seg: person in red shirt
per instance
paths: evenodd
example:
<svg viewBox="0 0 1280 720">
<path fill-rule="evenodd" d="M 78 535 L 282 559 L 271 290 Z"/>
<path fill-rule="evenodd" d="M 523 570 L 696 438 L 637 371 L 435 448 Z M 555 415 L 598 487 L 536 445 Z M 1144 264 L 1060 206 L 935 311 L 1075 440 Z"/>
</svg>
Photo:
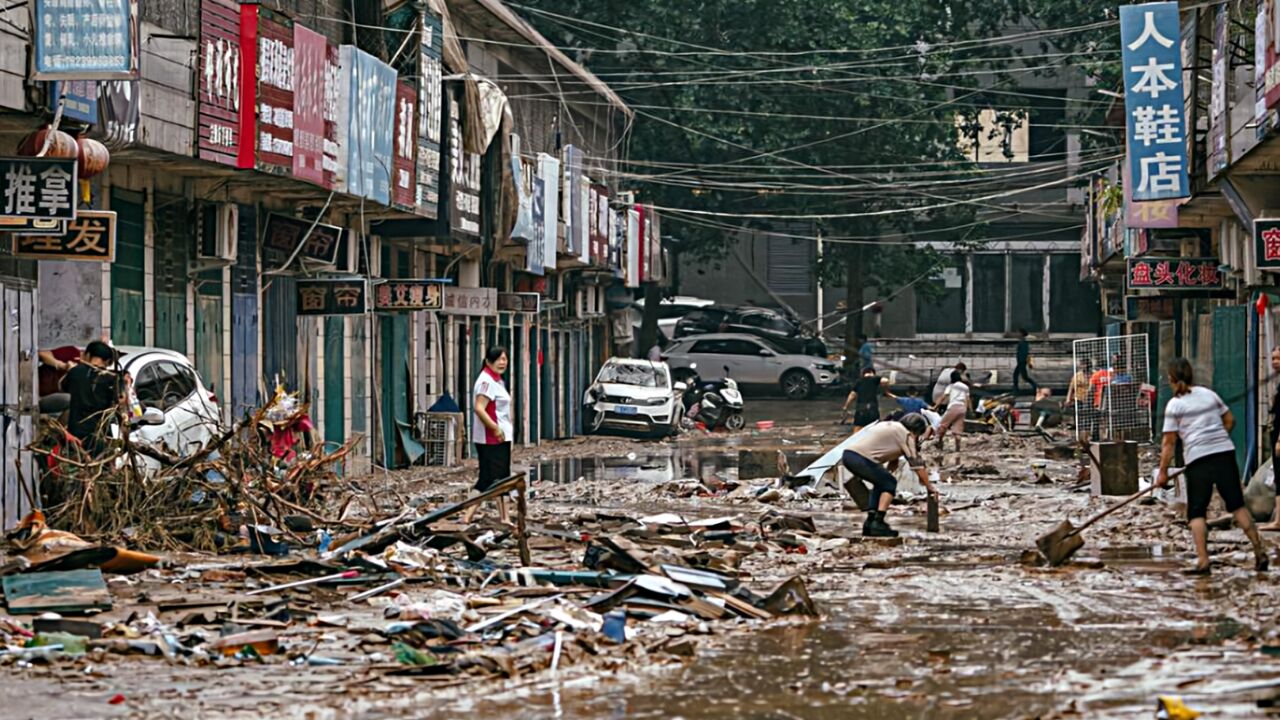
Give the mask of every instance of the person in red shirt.
<svg viewBox="0 0 1280 720">
<path fill-rule="evenodd" d="M 61 381 L 68 371 L 81 360 L 82 350 L 74 346 L 63 346 L 51 349 L 38 351 L 38 356 L 40 363 L 38 369 L 38 386 L 39 398 L 62 392 Z"/>
</svg>

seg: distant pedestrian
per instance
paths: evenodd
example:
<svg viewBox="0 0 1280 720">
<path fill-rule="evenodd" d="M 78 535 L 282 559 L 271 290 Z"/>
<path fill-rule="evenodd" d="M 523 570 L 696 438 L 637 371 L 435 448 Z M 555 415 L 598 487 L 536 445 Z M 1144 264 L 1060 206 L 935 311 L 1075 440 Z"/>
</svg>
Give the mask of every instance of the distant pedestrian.
<svg viewBox="0 0 1280 720">
<path fill-rule="evenodd" d="M 967 365 L 963 362 L 958 362 L 954 366 L 943 369 L 939 375 L 933 387 L 931 398 L 931 402 L 935 405 L 941 402 L 947 388 L 952 382 L 952 376 L 953 372 L 958 371 L 963 375 L 967 372 Z"/>
<path fill-rule="evenodd" d="M 1273 476 L 1276 471 L 1276 465 L 1280 463 L 1280 383 L 1277 383 L 1275 391 L 1272 396 L 1270 403 L 1270 415 L 1269 426 L 1266 430 L 1269 441 L 1269 446 L 1272 450 Z M 1280 531 L 1280 502 L 1276 502 L 1276 507 L 1270 522 L 1259 527 L 1265 531 Z M 1273 380 L 1280 375 L 1280 345 L 1271 350 L 1270 359 Z"/>
<path fill-rule="evenodd" d="M 1037 391 L 1038 385 L 1029 375 L 1028 370 L 1034 368 L 1034 363 L 1030 355 L 1029 332 L 1025 329 L 1019 329 L 1020 338 L 1016 350 L 1016 364 L 1013 377 L 1013 394 L 1018 396 L 1020 379 L 1024 379 L 1030 384 L 1033 394 Z"/>
<path fill-rule="evenodd" d="M 864 480 L 872 486 L 866 505 L 867 517 L 862 529 L 863 537 L 897 537 L 898 533 L 887 524 L 885 518 L 897 490 L 897 480 L 894 474 L 901 458 L 905 458 L 929 494 L 936 497 L 938 492 L 929 479 L 918 449 L 918 440 L 928 429 L 928 422 L 919 414 L 908 414 L 900 420 L 881 423 L 865 431 L 848 446 L 842 457 L 842 465 L 854 476 L 846 484 L 846 490 L 856 499 L 867 491 L 861 484 Z"/>
<path fill-rule="evenodd" d="M 960 437 L 964 434 L 965 428 L 964 423 L 969 409 L 971 390 L 959 370 L 954 370 L 951 376 L 951 383 L 944 392 L 942 401 L 938 403 L 939 408 L 945 407 L 939 427 L 937 440 L 939 448 L 943 449 L 946 435 L 950 432 L 955 438 L 956 452 L 960 452 Z"/>
<path fill-rule="evenodd" d="M 1187 518 L 1192 533 L 1197 559 L 1196 565 L 1183 572 L 1197 576 L 1210 573 L 1211 563 L 1208 553 L 1206 514 L 1215 486 L 1228 512 L 1233 514 L 1237 525 L 1243 530 L 1253 546 L 1256 572 L 1268 570 L 1269 560 L 1249 510 L 1245 505 L 1234 445 L 1229 434 L 1234 424 L 1234 417 L 1222 399 L 1210 389 L 1195 384 L 1192 366 L 1184 357 L 1171 362 L 1167 375 L 1175 397 L 1166 406 L 1159 469 L 1155 486 L 1160 489 L 1169 483 L 1168 469 L 1174 458 L 1176 443 L 1181 439 L 1186 469 Z"/>
<path fill-rule="evenodd" d="M 864 373 L 867 369 L 874 371 L 874 346 L 870 340 L 864 335 L 859 335 L 859 354 L 860 368 Z"/>
<path fill-rule="evenodd" d="M 472 440 L 477 449 L 479 476 L 474 488 L 482 493 L 511 475 L 511 438 L 513 431 L 511 416 L 512 398 L 502 377 L 510 362 L 505 348 L 496 346 L 487 349 L 484 366 L 474 385 L 472 400 Z M 508 521 L 507 509 L 504 501 L 499 499 L 500 518 L 503 523 Z M 475 507 L 467 515 L 468 523 L 475 512 Z"/>
<path fill-rule="evenodd" d="M 864 368 L 861 377 L 847 397 L 842 410 L 841 423 L 845 422 L 849 415 L 850 407 L 853 406 L 853 418 L 854 432 L 875 422 L 880 419 L 879 402 L 882 390 L 881 380 L 871 368 Z"/>
<path fill-rule="evenodd" d="M 1094 414 L 1092 405 L 1089 400 L 1090 380 L 1092 373 L 1092 363 L 1087 359 L 1082 362 L 1070 381 L 1066 398 L 1066 404 L 1074 409 L 1077 439 L 1082 443 L 1087 443 L 1091 440 Z"/>
</svg>

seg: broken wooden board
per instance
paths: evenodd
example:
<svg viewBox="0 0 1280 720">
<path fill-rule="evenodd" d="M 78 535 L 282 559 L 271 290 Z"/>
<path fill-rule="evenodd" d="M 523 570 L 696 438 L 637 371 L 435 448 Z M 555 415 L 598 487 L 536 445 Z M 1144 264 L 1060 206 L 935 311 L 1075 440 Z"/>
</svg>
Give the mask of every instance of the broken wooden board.
<svg viewBox="0 0 1280 720">
<path fill-rule="evenodd" d="M 13 614 L 37 614 L 45 612 L 72 613 L 84 613 L 102 610 L 110 610 L 112 606 L 111 596 L 99 568 L 58 572 L 31 573 L 0 578 L 9 612 Z"/>
</svg>

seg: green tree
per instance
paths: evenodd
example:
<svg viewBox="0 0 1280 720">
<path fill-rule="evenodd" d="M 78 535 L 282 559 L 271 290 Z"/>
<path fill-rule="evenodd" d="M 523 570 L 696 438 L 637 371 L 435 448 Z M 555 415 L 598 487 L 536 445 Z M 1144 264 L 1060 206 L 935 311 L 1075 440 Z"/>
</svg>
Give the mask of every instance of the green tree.
<svg viewBox="0 0 1280 720">
<path fill-rule="evenodd" d="M 958 125 L 971 128 L 981 108 L 1005 106 L 1005 123 L 1019 121 L 1008 113 L 1028 65 L 1050 74 L 1068 66 L 1084 67 L 1101 78 L 1115 77 L 1118 42 L 1115 4 L 1096 0 L 990 0 L 981 4 L 956 0 L 702 0 L 527 0 L 516 6 L 556 44 L 576 50 L 578 59 L 612 85 L 638 113 L 628 146 L 631 178 L 640 199 L 680 211 L 665 213 L 663 231 L 681 235 L 683 251 L 709 257 L 722 256 L 733 229 L 749 226 L 777 229 L 778 218 L 803 218 L 808 231 L 830 238 L 818 270 L 820 282 L 847 287 L 850 332 L 846 332 L 846 355 L 853 356 L 864 286 L 875 285 L 883 296 L 939 268 L 939 255 L 912 247 L 913 238 L 978 243 L 985 236 L 976 211 L 993 204 L 969 200 L 991 190 L 979 169 L 957 149 Z M 1088 103 L 1067 118 L 1073 124 L 1096 120 L 1102 105 Z M 640 346 L 651 344 L 656 317 L 646 317 Z M 990 38 L 1016 36 L 1022 40 L 991 43 Z"/>
</svg>

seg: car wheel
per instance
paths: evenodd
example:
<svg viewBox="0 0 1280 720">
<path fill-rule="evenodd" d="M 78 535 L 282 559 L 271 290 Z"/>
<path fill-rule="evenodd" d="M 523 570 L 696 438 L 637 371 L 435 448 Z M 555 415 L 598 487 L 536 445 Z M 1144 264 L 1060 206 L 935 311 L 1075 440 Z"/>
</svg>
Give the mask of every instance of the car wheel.
<svg viewBox="0 0 1280 720">
<path fill-rule="evenodd" d="M 812 377 L 806 372 L 802 370 L 790 370 L 781 377 L 781 386 L 784 394 L 788 399 L 795 400 L 807 399 L 812 395 L 814 384 Z"/>
<path fill-rule="evenodd" d="M 745 418 L 741 413 L 735 412 L 728 415 L 724 421 L 724 425 L 727 430 L 735 432 L 743 429 L 746 424 Z"/>
</svg>

